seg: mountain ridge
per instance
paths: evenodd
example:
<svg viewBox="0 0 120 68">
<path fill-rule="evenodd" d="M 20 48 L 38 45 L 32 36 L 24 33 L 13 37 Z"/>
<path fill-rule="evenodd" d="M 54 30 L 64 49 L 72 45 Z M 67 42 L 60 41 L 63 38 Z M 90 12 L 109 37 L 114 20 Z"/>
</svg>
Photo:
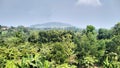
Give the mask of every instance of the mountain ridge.
<svg viewBox="0 0 120 68">
<path fill-rule="evenodd" d="M 59 22 L 47 22 L 45 23 L 32 25 L 29 27 L 34 28 L 40 28 L 44 29 L 49 28 L 62 28 L 75 27 L 70 24 Z"/>
</svg>

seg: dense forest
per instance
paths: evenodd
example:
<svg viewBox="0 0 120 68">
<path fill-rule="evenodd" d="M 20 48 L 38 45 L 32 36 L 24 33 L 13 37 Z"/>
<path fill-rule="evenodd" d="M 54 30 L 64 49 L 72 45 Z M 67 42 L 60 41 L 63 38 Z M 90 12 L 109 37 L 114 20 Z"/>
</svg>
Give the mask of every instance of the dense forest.
<svg viewBox="0 0 120 68">
<path fill-rule="evenodd" d="M 102 28 L 96 29 L 94 26 L 90 25 L 86 26 L 86 28 L 84 29 L 74 29 L 70 30 L 62 29 L 41 30 L 37 29 L 33 29 L 26 27 L 23 26 L 13 27 L 0 26 L 0 68 L 120 68 L 120 23 L 118 23 L 109 29 Z"/>
</svg>

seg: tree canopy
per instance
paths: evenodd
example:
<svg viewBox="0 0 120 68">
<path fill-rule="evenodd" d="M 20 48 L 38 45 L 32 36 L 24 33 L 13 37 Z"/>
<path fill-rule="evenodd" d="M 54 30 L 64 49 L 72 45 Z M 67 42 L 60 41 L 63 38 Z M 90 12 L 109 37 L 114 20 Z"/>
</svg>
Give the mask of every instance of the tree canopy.
<svg viewBox="0 0 120 68">
<path fill-rule="evenodd" d="M 4 26 L 0 25 L 0 68 L 93 68 L 97 67 L 102 68 L 120 68 L 120 23 L 116 23 L 115 26 L 110 29 L 107 29 L 103 28 L 97 29 L 93 26 L 92 25 L 88 25 L 85 29 L 76 29 L 72 28 L 72 30 L 68 28 L 69 29 L 65 29 L 59 30 L 61 29 L 42 30 L 36 29 L 32 29 L 22 26 L 14 27 L 10 27 L 8 28 Z M 5 28 L 7 29 L 2 29 Z"/>
</svg>

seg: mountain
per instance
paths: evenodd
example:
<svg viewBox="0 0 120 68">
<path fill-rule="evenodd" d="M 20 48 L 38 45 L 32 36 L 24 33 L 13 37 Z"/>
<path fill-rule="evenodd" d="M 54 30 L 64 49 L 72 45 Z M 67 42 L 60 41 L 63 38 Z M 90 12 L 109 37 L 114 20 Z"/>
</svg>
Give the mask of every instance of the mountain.
<svg viewBox="0 0 120 68">
<path fill-rule="evenodd" d="M 63 29 L 73 27 L 75 27 L 69 24 L 58 22 L 49 22 L 47 23 L 39 24 L 31 25 L 30 28 L 43 29 L 53 29 L 54 28 L 59 29 Z"/>
</svg>

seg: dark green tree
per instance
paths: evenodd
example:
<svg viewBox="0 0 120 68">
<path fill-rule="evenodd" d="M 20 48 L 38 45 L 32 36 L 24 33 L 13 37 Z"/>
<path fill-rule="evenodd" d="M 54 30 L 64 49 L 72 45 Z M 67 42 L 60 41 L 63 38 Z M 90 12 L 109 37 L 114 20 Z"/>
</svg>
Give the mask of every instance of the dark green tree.
<svg viewBox="0 0 120 68">
<path fill-rule="evenodd" d="M 97 38 L 100 39 L 110 39 L 111 37 L 111 30 L 103 29 L 105 28 L 100 28 L 98 31 L 98 33 Z"/>
<path fill-rule="evenodd" d="M 113 29 L 113 35 L 120 35 L 120 22 L 119 22 L 113 27 L 112 31 Z"/>
</svg>

